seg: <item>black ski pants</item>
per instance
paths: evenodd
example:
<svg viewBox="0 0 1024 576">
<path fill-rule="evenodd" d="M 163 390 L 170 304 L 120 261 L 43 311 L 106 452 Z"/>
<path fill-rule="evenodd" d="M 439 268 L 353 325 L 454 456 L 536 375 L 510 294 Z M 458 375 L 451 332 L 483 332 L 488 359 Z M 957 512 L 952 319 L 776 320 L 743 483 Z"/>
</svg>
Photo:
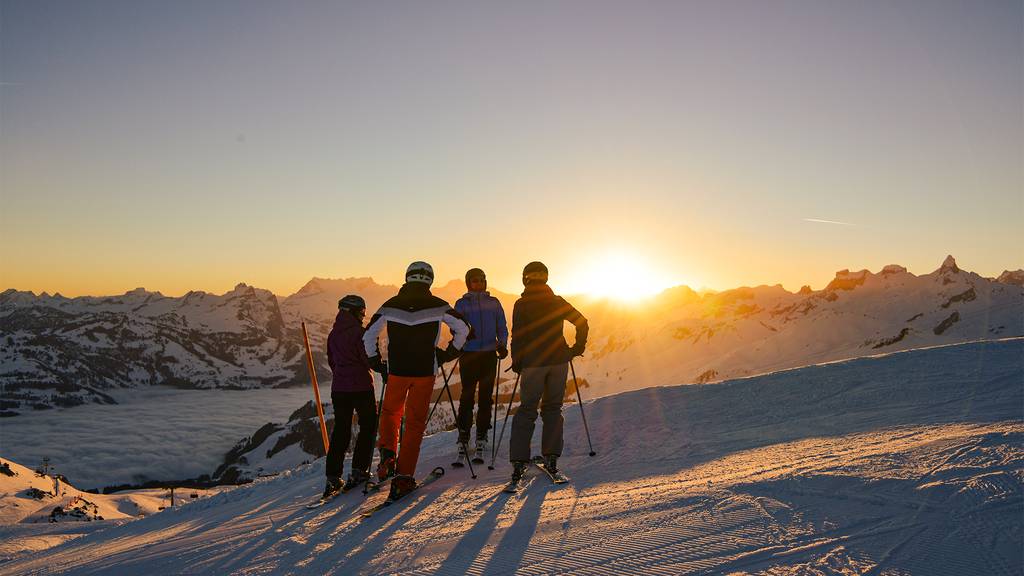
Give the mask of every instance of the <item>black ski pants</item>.
<svg viewBox="0 0 1024 576">
<path fill-rule="evenodd" d="M 332 392 L 331 397 L 335 413 L 335 423 L 330 440 L 330 445 L 326 462 L 326 476 L 331 477 L 341 477 L 345 453 L 351 441 L 353 411 L 357 415 L 359 428 L 352 459 L 352 470 L 369 471 L 377 423 L 376 404 L 373 390 L 371 390 L 358 392 Z"/>
<path fill-rule="evenodd" d="M 478 352 L 465 352 L 459 357 L 460 367 L 461 391 L 458 415 L 458 426 L 460 433 L 460 440 L 468 441 L 473 420 L 473 410 L 476 403 L 475 397 L 479 392 L 479 404 L 476 420 L 477 438 L 485 438 L 491 424 L 493 392 L 498 360 L 495 351 L 480 351 Z"/>
</svg>

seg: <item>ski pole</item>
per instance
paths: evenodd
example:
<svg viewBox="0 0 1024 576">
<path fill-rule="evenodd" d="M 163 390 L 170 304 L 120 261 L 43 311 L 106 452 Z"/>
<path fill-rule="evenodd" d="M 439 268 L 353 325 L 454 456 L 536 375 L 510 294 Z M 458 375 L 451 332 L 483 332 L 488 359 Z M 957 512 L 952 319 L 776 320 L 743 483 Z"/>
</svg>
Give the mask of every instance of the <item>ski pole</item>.
<svg viewBox="0 0 1024 576">
<path fill-rule="evenodd" d="M 590 450 L 589 454 L 592 458 L 596 453 L 593 449 L 593 447 L 586 418 L 578 383 L 572 359 L 570 357 L 570 366 L 577 395 L 580 409 L 587 437 Z"/>
<path fill-rule="evenodd" d="M 320 422 L 320 428 L 325 452 L 325 456 L 329 451 L 329 443 L 323 409 L 321 403 L 318 383 L 316 375 L 314 363 L 306 327 L 304 322 L 301 323 L 307 355 L 307 362 L 312 382 L 316 407 Z"/>
<path fill-rule="evenodd" d="M 377 408 L 376 423 L 376 427 L 374 433 L 375 437 L 374 442 L 376 445 L 376 440 L 379 436 L 380 430 L 380 420 L 387 381 L 387 377 L 388 373 L 385 365 L 384 371 L 380 373 L 382 382 L 380 397 Z M 367 494 L 369 490 L 370 477 L 369 475 L 363 486 L 363 495 Z"/>
<path fill-rule="evenodd" d="M 454 404 L 453 398 L 448 383 L 448 378 L 451 376 L 446 376 L 444 380 L 444 390 L 447 394 L 452 411 L 457 421 L 457 413 Z M 466 454 L 466 461 L 470 470 L 472 479 L 476 479 L 477 477 L 474 470 L 471 459 L 468 455 L 468 447 L 466 441 L 461 441 L 464 453 Z M 442 374 L 444 374 L 443 364 L 441 367 Z M 455 368 L 454 366 L 451 374 L 454 374 Z"/>
<path fill-rule="evenodd" d="M 441 392 L 439 392 L 438 398 L 434 403 L 428 415 L 426 422 L 429 423 L 431 419 L 433 414 L 436 409 L 442 398 Z M 445 374 L 444 370 L 443 365 L 440 365 L 445 385 L 447 385 L 447 381 L 449 377 Z M 458 430 L 458 421 L 457 414 L 455 416 L 455 425 Z M 453 369 L 452 374 L 454 374 L 455 367 L 457 367 L 459 359 L 456 359 L 456 363 Z"/>
<path fill-rule="evenodd" d="M 500 359 L 497 360 L 495 372 L 496 372 L 494 387 L 493 423 L 492 426 L 492 461 L 494 460 L 496 452 L 496 447 L 495 443 L 497 431 L 496 423 L 497 421 L 497 415 L 498 401 L 500 382 Z"/>
<path fill-rule="evenodd" d="M 511 393 L 507 410 L 503 421 L 503 425 L 498 440 L 499 445 L 503 440 L 504 433 L 507 423 L 512 404 L 520 379 L 520 375 L 517 373 L 513 388 Z M 497 447 L 493 454 L 491 463 L 488 467 L 489 470 L 494 470 L 494 463 L 496 459 L 497 451 Z"/>
</svg>

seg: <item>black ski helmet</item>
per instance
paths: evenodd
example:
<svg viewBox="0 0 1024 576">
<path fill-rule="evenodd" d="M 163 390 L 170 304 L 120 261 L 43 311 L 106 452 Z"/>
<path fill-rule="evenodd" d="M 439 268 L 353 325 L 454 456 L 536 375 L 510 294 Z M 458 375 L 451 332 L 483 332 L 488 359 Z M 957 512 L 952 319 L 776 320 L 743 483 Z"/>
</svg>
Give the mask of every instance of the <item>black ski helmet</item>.
<svg viewBox="0 0 1024 576">
<path fill-rule="evenodd" d="M 523 270 L 523 282 L 524 286 L 533 283 L 546 284 L 548 280 L 548 269 L 544 264 L 538 261 L 533 261 L 526 265 Z"/>
<path fill-rule="evenodd" d="M 472 268 L 466 272 L 465 277 L 465 282 L 468 290 L 472 289 L 470 285 L 471 280 L 475 278 L 483 279 L 484 285 L 484 289 L 486 289 L 486 276 L 483 270 L 479 268 Z"/>
<path fill-rule="evenodd" d="M 345 296 L 338 301 L 338 309 L 353 313 L 359 310 L 365 310 L 366 306 L 364 299 L 357 295 L 351 294 Z"/>
</svg>

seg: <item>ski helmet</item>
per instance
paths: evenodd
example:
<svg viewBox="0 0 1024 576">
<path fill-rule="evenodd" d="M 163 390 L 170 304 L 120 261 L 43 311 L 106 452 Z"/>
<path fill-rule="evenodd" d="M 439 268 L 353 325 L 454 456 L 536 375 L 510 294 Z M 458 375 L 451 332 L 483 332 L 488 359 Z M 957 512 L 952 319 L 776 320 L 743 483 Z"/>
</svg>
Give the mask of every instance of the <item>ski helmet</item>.
<svg viewBox="0 0 1024 576">
<path fill-rule="evenodd" d="M 351 294 L 345 296 L 338 301 L 338 306 L 339 310 L 344 310 L 350 312 L 355 312 L 359 310 L 365 310 L 366 306 L 364 299 L 357 295 Z"/>
<path fill-rule="evenodd" d="M 434 277 L 434 273 L 432 268 L 427 262 L 417 261 L 410 264 L 406 271 L 406 282 L 418 282 L 426 284 L 428 287 L 432 284 Z"/>
<path fill-rule="evenodd" d="M 484 285 L 484 289 L 486 289 L 486 276 L 483 270 L 479 268 L 472 268 L 466 272 L 465 277 L 465 282 L 468 290 L 472 290 L 471 281 L 475 279 L 479 279 L 483 281 Z"/>
<path fill-rule="evenodd" d="M 538 261 L 534 261 L 526 265 L 523 270 L 523 282 L 524 286 L 533 283 L 546 284 L 548 280 L 548 269 L 544 264 Z"/>
</svg>

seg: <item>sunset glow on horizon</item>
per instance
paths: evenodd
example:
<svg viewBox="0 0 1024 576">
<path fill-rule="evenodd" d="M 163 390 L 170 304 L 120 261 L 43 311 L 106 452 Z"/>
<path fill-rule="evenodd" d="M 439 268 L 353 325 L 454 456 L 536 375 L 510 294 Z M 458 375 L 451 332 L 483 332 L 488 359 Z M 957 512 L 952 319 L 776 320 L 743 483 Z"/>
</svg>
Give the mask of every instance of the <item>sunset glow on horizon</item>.
<svg viewBox="0 0 1024 576">
<path fill-rule="evenodd" d="M 563 291 L 572 294 L 579 294 L 628 302 L 636 302 L 659 293 L 669 288 L 684 284 L 693 287 L 693 283 L 675 280 L 656 264 L 651 262 L 640 253 L 618 249 L 582 258 L 579 268 L 568 272 Z"/>
<path fill-rule="evenodd" d="M 3 2 L 0 44 L 0 287 L 73 296 L 119 294 L 138 287 L 177 296 L 194 289 L 222 294 L 241 282 L 289 296 L 312 278 L 372 277 L 381 284 L 401 284 L 406 264 L 419 259 L 433 263 L 438 283 L 462 278 L 467 268 L 483 267 L 493 288 L 518 294 L 522 267 L 534 259 L 547 263 L 555 290 L 634 301 L 678 284 L 719 290 L 763 284 L 823 288 L 837 271 L 900 264 L 918 274 L 931 272 L 951 253 L 964 268 L 989 277 L 1024 266 L 1024 173 L 1024 60 L 1021 3 L 809 3 L 793 0 L 752 3 L 692 2 L 562 2 L 546 5 L 460 3 L 138 3 L 121 0 L 51 4 L 44 2 Z"/>
</svg>

